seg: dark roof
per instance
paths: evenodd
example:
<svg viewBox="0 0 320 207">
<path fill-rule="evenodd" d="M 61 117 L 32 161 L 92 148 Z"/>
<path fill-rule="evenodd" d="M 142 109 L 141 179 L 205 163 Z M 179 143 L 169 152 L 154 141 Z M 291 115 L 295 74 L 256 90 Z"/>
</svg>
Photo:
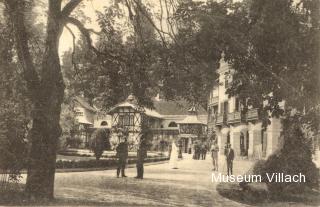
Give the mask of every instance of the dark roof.
<svg viewBox="0 0 320 207">
<path fill-rule="evenodd" d="M 76 101 L 83 107 L 86 109 L 88 109 L 88 110 L 96 112 L 97 110 L 92 106 L 91 106 L 85 98 L 78 96 L 77 96 L 73 99 Z"/>
<path fill-rule="evenodd" d="M 191 103 L 190 105 L 187 101 L 180 100 L 182 101 L 171 101 L 159 100 L 155 100 L 153 101 L 155 109 L 155 110 L 162 115 L 187 115 L 189 114 L 188 111 L 191 107 Z M 208 113 L 200 106 L 196 106 L 197 111 L 198 115 L 205 115 Z"/>
</svg>

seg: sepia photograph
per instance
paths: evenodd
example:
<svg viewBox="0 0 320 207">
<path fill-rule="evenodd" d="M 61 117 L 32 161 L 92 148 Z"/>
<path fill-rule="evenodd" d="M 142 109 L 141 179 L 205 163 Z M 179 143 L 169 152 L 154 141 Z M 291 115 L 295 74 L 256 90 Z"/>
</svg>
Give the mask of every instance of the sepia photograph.
<svg viewBox="0 0 320 207">
<path fill-rule="evenodd" d="M 0 206 L 99 206 L 122 207 L 243 207 L 249 206 L 274 207 L 320 207 L 320 0 L 0 0 Z"/>
</svg>

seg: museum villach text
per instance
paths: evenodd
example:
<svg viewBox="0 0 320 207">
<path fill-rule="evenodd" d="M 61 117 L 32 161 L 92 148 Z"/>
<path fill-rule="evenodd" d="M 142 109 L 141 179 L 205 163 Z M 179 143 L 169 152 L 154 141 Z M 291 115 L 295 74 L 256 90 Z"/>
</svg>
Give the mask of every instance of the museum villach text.
<svg viewBox="0 0 320 207">
<path fill-rule="evenodd" d="M 260 175 L 226 175 L 219 173 L 218 174 L 212 173 L 212 182 L 239 182 L 237 183 L 244 182 L 262 182 L 262 176 Z M 306 182 L 306 180 L 305 176 L 301 173 L 295 175 L 291 175 L 283 173 L 266 173 L 266 178 L 268 182 L 288 183 L 290 182 L 293 183 L 299 183 Z"/>
</svg>

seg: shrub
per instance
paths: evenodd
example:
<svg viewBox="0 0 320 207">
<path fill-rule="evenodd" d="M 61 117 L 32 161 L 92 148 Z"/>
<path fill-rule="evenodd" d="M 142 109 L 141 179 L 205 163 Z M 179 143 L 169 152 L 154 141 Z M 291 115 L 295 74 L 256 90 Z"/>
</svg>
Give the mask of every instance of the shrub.
<svg viewBox="0 0 320 207">
<path fill-rule="evenodd" d="M 27 120 L 23 115 L 19 114 L 11 108 L 0 110 L 0 118 L 1 116 L 0 125 L 0 169 L 10 174 L 10 179 L 14 181 L 18 181 L 20 177 L 20 170 L 25 166 L 27 159 L 26 160 L 27 154 L 27 144 L 26 140 L 27 128 L 26 126 Z"/>
<path fill-rule="evenodd" d="M 113 167 L 117 166 L 118 161 L 116 160 L 118 159 L 102 159 L 98 160 L 82 160 L 78 161 L 68 160 L 58 160 L 56 164 L 56 168 L 59 169 L 63 169 L 82 168 L 98 168 Z M 164 161 L 169 159 L 166 157 L 160 157 L 158 158 L 147 158 L 145 161 L 146 163 L 151 162 Z M 128 164 L 132 164 L 136 163 L 136 159 L 128 159 Z"/>
<path fill-rule="evenodd" d="M 283 148 L 279 151 L 270 156 L 262 166 L 255 165 L 256 169 L 262 172 L 258 173 L 263 176 L 263 180 L 267 183 L 269 191 L 274 195 L 279 195 L 284 192 L 301 192 L 307 189 L 314 188 L 319 186 L 319 171 L 315 165 L 312 161 L 312 157 L 311 150 L 309 144 L 306 140 L 302 131 L 300 127 L 299 120 L 294 118 L 289 119 L 284 121 L 283 125 L 284 131 L 284 144 Z M 300 173 L 305 176 L 306 182 L 293 183 L 279 182 L 269 182 L 266 177 L 266 173 L 283 173 L 289 175 L 296 175 Z"/>
<path fill-rule="evenodd" d="M 110 147 L 109 140 L 109 131 L 108 131 L 105 129 L 97 129 L 92 135 L 89 146 L 92 151 L 93 151 L 97 161 L 98 160 L 99 160 L 103 153 L 103 151 Z"/>
</svg>

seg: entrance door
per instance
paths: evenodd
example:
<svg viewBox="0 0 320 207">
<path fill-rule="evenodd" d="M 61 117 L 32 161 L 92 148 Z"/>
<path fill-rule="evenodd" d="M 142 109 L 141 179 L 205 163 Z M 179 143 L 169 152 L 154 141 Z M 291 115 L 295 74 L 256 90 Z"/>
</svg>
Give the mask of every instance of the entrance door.
<svg viewBox="0 0 320 207">
<path fill-rule="evenodd" d="M 228 132 L 227 137 L 227 144 L 230 144 L 230 132 Z"/>
<path fill-rule="evenodd" d="M 184 153 L 188 153 L 188 141 L 189 139 L 188 138 L 184 138 Z"/>
<path fill-rule="evenodd" d="M 249 133 L 247 130 L 246 137 L 246 156 L 248 156 L 249 144 Z"/>
<path fill-rule="evenodd" d="M 262 130 L 261 145 L 262 143 L 262 156 L 265 157 L 266 157 L 267 142 L 267 134 L 266 130 Z"/>
<path fill-rule="evenodd" d="M 240 136 L 240 148 L 241 156 L 245 156 L 245 138 L 243 133 L 241 131 Z"/>
<path fill-rule="evenodd" d="M 224 105 L 223 109 L 225 110 L 223 111 L 225 115 L 226 114 L 229 112 L 229 108 L 228 101 L 226 101 L 222 104 Z"/>
</svg>

